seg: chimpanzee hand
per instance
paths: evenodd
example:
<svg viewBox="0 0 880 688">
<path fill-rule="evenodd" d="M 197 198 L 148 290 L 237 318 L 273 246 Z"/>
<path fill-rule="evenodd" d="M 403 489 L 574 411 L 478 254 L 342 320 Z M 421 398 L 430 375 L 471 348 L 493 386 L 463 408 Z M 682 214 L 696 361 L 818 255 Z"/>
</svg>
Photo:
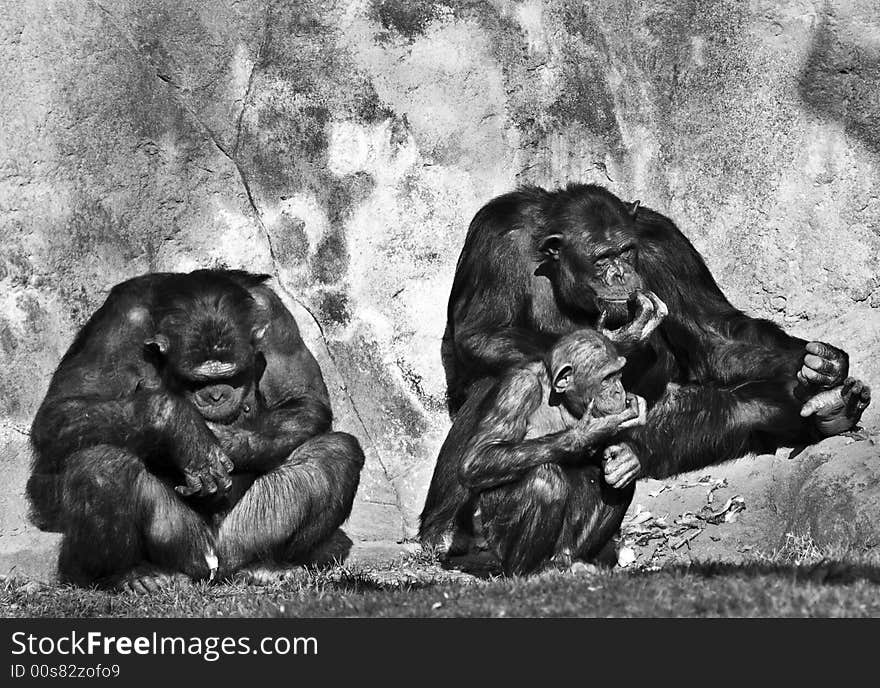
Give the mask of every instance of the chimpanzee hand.
<svg viewBox="0 0 880 688">
<path fill-rule="evenodd" d="M 609 445 L 604 451 L 602 465 L 605 480 L 608 485 L 614 488 L 621 489 L 627 486 L 641 474 L 641 465 L 638 458 L 628 443 Z"/>
<path fill-rule="evenodd" d="M 630 322 L 615 330 L 604 329 L 605 314 L 601 315 L 597 325 L 597 329 L 623 350 L 630 348 L 646 340 L 661 323 L 668 313 L 668 307 L 654 292 L 638 290 L 630 298 L 635 304 L 635 314 Z"/>
<path fill-rule="evenodd" d="M 595 417 L 592 414 L 594 404 L 591 402 L 579 423 L 579 427 L 588 442 L 593 442 L 603 438 L 613 436 L 623 429 L 644 425 L 646 417 L 646 403 L 643 398 L 633 394 L 627 394 L 625 408 L 618 413 Z"/>
<path fill-rule="evenodd" d="M 849 361 L 847 353 L 828 344 L 816 341 L 811 341 L 805 345 L 806 354 L 801 368 L 797 375 L 798 382 L 812 390 L 819 389 L 831 389 L 841 385 L 848 376 Z"/>
<path fill-rule="evenodd" d="M 809 399 L 801 409 L 800 415 L 805 418 L 815 414 L 815 424 L 822 435 L 828 437 L 850 430 L 858 423 L 864 411 L 869 404 L 871 395 L 869 386 L 854 378 L 847 378 L 842 386 L 820 392 Z"/>
<path fill-rule="evenodd" d="M 617 428 L 624 429 L 645 425 L 646 421 L 647 407 L 646 402 L 644 398 L 634 394 L 627 394 L 626 404 L 626 408 L 624 412 L 628 417 L 621 422 Z"/>
<path fill-rule="evenodd" d="M 217 494 L 223 494 L 229 490 L 232 484 L 228 473 L 234 469 L 233 464 L 220 447 L 213 443 L 208 445 L 208 450 L 196 460 L 192 460 L 182 469 L 187 486 L 178 486 L 174 489 L 183 496 L 205 496 Z"/>
<path fill-rule="evenodd" d="M 220 447 L 233 465 L 238 458 L 247 454 L 248 450 L 248 434 L 228 425 L 208 421 L 206 424 L 216 438 Z"/>
</svg>

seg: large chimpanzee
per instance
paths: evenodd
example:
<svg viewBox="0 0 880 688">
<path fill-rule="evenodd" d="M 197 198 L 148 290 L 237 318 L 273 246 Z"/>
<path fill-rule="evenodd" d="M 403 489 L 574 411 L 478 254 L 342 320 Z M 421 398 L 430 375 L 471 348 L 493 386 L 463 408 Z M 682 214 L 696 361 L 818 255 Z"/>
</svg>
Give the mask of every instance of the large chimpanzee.
<svg viewBox="0 0 880 688">
<path fill-rule="evenodd" d="M 144 275 L 117 285 L 77 336 L 56 371 L 31 429 L 35 458 L 28 489 L 33 518 L 40 527 L 64 532 L 59 562 L 59 575 L 70 582 L 151 591 L 173 581 L 227 575 L 253 562 L 296 561 L 329 537 L 349 515 L 365 457 L 355 437 L 331 431 L 331 409 L 320 369 L 301 338 L 292 315 L 265 282 L 269 278 L 240 271 L 201 270 L 187 274 L 161 273 Z"/>
<path fill-rule="evenodd" d="M 636 203 L 627 205 L 601 186 L 571 185 L 555 192 L 529 187 L 492 199 L 474 217 L 467 234 L 451 290 L 443 353 L 453 425 L 439 456 L 421 519 L 420 537 L 427 543 L 439 542 L 453 525 L 466 530 L 475 504 L 459 478 L 463 448 L 486 409 L 483 400 L 505 370 L 524 361 L 541 359 L 559 337 L 579 328 L 598 327 L 614 341 L 628 360 L 624 373 L 625 388 L 645 398 L 650 408 L 645 426 L 628 430 L 625 446 L 639 458 L 643 475 L 661 477 L 781 446 L 799 446 L 851 428 L 857 423 L 870 398 L 868 387 L 848 376 L 848 356 L 834 346 L 793 338 L 772 322 L 747 316 L 728 303 L 697 251 L 671 220 Z M 650 324 L 666 314 L 664 322 L 652 332 Z"/>
<path fill-rule="evenodd" d="M 568 566 L 573 558 L 586 559 L 598 553 L 618 530 L 634 493 L 634 481 L 639 469 L 637 458 L 610 441 L 621 430 L 645 423 L 644 400 L 626 394 L 621 381 L 625 359 L 619 356 L 608 339 L 593 330 L 581 330 L 562 337 L 552 349 L 546 361 L 526 362 L 514 367 L 500 379 L 494 394 L 486 399 L 487 412 L 481 418 L 471 439 L 465 444 L 460 474 L 462 485 L 470 491 L 479 510 L 482 531 L 499 556 L 506 575 L 531 573 L 553 557 L 555 565 Z"/>
</svg>

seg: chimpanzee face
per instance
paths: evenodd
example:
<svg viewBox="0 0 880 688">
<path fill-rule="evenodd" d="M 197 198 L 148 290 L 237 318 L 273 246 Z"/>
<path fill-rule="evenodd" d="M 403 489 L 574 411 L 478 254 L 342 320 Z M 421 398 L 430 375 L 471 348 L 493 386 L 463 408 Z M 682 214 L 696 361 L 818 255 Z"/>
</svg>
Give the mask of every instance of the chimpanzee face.
<svg viewBox="0 0 880 688">
<path fill-rule="evenodd" d="M 206 420 L 219 423 L 227 423 L 235 420 L 249 401 L 253 399 L 255 386 L 260 376 L 264 362 L 256 347 L 266 328 L 255 323 L 253 304 L 247 294 L 239 298 L 225 293 L 221 298 L 191 301 L 178 305 L 161 320 L 158 333 L 146 342 L 162 371 L 168 385 L 189 400 Z"/>
<path fill-rule="evenodd" d="M 207 381 L 189 381 L 183 387 L 183 393 L 206 420 L 219 423 L 226 423 L 234 421 L 240 414 L 247 402 L 252 399 L 253 387 L 253 369 L 246 369 L 241 372 L 230 377 L 220 377 Z"/>
<path fill-rule="evenodd" d="M 188 342 L 190 347 L 188 355 L 178 359 L 178 367 L 176 371 L 182 392 L 206 420 L 219 423 L 229 423 L 237 418 L 248 401 L 252 402 L 254 389 L 263 367 L 263 359 L 254 346 L 262 334 L 247 327 L 235 328 L 232 324 L 224 328 L 215 323 L 212 327 L 203 328 L 202 336 Z M 182 367 L 181 360 L 187 362 Z"/>
<path fill-rule="evenodd" d="M 180 343 L 161 333 L 146 342 L 157 358 L 169 388 L 176 391 L 189 400 L 206 420 L 219 423 L 233 422 L 239 415 L 248 401 L 253 399 L 255 386 L 262 368 L 262 356 L 251 346 L 241 348 L 237 356 L 223 356 L 210 348 L 201 351 L 201 355 L 191 351 L 187 356 L 174 355 L 174 346 Z"/>
<path fill-rule="evenodd" d="M 542 250 L 555 267 L 552 277 L 558 298 L 565 300 L 565 305 L 576 310 L 599 312 L 610 309 L 626 311 L 626 302 L 634 292 L 644 286 L 637 269 L 637 245 L 626 231 L 614 230 L 599 233 L 586 230 L 578 232 L 549 236 L 542 245 Z"/>
<path fill-rule="evenodd" d="M 587 329 L 574 332 L 560 339 L 550 353 L 549 370 L 553 391 L 560 396 L 564 405 L 573 416 L 580 418 L 585 414 L 592 403 L 592 415 L 599 417 L 623 411 L 626 404 L 626 395 L 622 381 L 622 372 L 627 360 L 618 354 L 613 345 L 602 335 L 597 332 Z"/>
<path fill-rule="evenodd" d="M 579 278 L 590 287 L 600 301 L 624 303 L 634 291 L 642 286 L 642 281 L 636 269 L 637 249 L 634 241 L 626 232 L 618 230 L 606 232 L 604 236 L 598 237 L 593 232 L 582 232 L 568 237 L 566 249 L 560 253 L 560 271 L 564 272 L 570 281 Z"/>
<path fill-rule="evenodd" d="M 624 411 L 626 403 L 626 394 L 622 381 L 622 369 L 625 364 L 625 359 L 621 357 L 612 360 L 596 375 L 593 370 L 574 370 L 563 398 L 566 408 L 576 417 L 582 417 L 592 403 L 592 416 L 600 417 Z"/>
<path fill-rule="evenodd" d="M 553 285 L 558 304 L 562 310 L 594 316 L 604 312 L 608 322 L 628 320 L 627 300 L 644 284 L 638 272 L 638 249 L 632 216 L 623 204 L 604 198 L 587 198 L 586 202 L 551 218 L 551 225 L 556 231 L 540 239 L 538 249 Z"/>
<path fill-rule="evenodd" d="M 622 379 L 622 374 L 620 370 L 609 374 L 600 380 L 597 386 L 593 399 L 594 405 L 592 411 L 593 415 L 597 417 L 620 413 L 626 408 L 626 393 L 623 386 Z"/>
</svg>

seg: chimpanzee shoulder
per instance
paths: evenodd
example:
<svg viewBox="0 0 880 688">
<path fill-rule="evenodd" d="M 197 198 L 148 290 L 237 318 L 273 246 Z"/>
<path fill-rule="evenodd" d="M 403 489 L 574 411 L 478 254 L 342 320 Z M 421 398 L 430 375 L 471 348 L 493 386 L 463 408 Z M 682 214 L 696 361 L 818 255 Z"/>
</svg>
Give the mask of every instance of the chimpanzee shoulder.
<svg viewBox="0 0 880 688">
<path fill-rule="evenodd" d="M 305 393 L 312 394 L 324 400 L 329 406 L 329 395 L 318 363 L 302 338 L 299 327 L 293 315 L 276 292 L 267 282 L 272 278 L 268 275 L 247 273 L 243 271 L 229 271 L 230 278 L 248 290 L 257 303 L 258 309 L 267 326 L 261 338 L 260 350 L 266 361 L 266 367 L 260 382 L 260 390 L 268 407 L 278 406 Z"/>
</svg>

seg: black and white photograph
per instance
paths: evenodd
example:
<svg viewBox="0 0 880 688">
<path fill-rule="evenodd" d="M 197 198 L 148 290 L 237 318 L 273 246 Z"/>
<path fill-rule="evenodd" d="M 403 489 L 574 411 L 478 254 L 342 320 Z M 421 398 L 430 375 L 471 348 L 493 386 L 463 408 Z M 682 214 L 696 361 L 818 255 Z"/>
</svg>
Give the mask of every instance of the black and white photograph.
<svg viewBox="0 0 880 688">
<path fill-rule="evenodd" d="M 435 619 L 880 617 L 880 417 L 872 397 L 880 381 L 880 3 L 860 0 L 3 0 L 0 7 L 0 606 L 11 656 L 0 676 L 130 678 L 110 656 L 130 646 L 159 665 L 163 638 L 111 640 L 65 668 L 37 657 L 66 647 L 28 635 L 32 620 L 257 619 L 277 637 L 269 648 L 240 645 L 253 672 L 266 655 L 306 654 L 310 618 L 418 619 L 404 632 L 413 639 Z"/>
</svg>

